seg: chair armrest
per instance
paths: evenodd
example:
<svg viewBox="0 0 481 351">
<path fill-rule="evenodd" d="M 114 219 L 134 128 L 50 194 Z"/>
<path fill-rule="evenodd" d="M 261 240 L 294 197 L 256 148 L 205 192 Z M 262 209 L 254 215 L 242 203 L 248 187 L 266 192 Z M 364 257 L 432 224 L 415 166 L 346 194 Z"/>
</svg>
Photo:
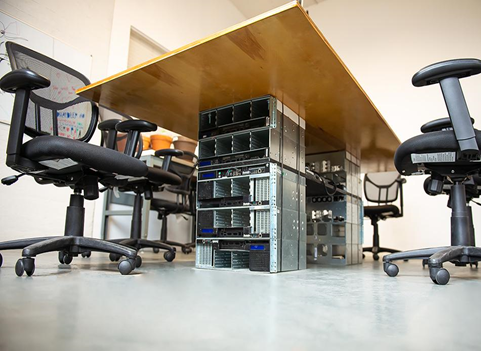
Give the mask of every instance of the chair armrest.
<svg viewBox="0 0 481 351">
<path fill-rule="evenodd" d="M 172 157 L 179 157 L 184 155 L 184 151 L 179 150 L 175 149 L 160 149 L 162 150 L 158 150 L 155 152 L 155 156 L 159 157 L 163 157 L 162 169 L 166 171 L 168 171 L 171 161 Z"/>
<path fill-rule="evenodd" d="M 142 151 L 143 143 L 140 137 L 140 133 L 145 132 L 149 132 L 157 130 L 157 125 L 153 123 L 147 121 L 141 120 L 126 120 L 115 125 L 116 131 L 127 133 L 127 140 L 125 148 L 124 153 L 133 157 L 140 158 Z M 134 153 L 138 145 L 138 150 L 137 154 Z"/>
<path fill-rule="evenodd" d="M 444 129 L 453 128 L 451 121 L 449 117 L 445 117 L 447 118 L 442 118 L 430 121 L 421 126 L 421 132 L 423 133 L 427 133 L 436 131 L 440 131 Z M 475 120 L 471 117 L 471 124 L 474 124 Z"/>
<path fill-rule="evenodd" d="M 32 71 L 25 69 L 18 69 L 5 74 L 0 80 L 0 87 L 4 92 L 15 93 L 15 97 L 7 145 L 7 152 L 6 164 L 10 167 L 20 171 L 28 171 L 29 168 L 35 169 L 35 166 L 28 160 L 22 158 L 21 153 L 29 100 L 31 90 L 45 88 L 50 86 L 50 81 Z"/>
<path fill-rule="evenodd" d="M 18 89 L 29 90 L 33 90 L 38 89 L 45 88 L 50 86 L 50 80 L 32 71 L 25 69 L 20 69 L 9 72 L 2 77 L 0 81 L 0 88 L 4 91 L 10 93 L 15 93 Z"/>
<path fill-rule="evenodd" d="M 98 128 L 101 132 L 101 145 L 107 148 L 114 150 L 116 149 L 117 139 L 117 131 L 115 127 L 122 120 L 118 119 L 110 119 L 103 121 L 98 124 Z"/>
<path fill-rule="evenodd" d="M 481 73 L 481 60 L 473 59 L 458 59 L 440 62 L 428 66 L 422 69 L 413 76 L 412 81 L 413 85 L 419 87 L 439 83 L 442 91 L 449 115 L 459 147 L 460 153 L 459 158 L 463 160 L 476 160 L 480 158 L 480 151 L 475 136 L 474 128 L 470 122 L 470 116 L 460 84 L 459 79 Z"/>
</svg>

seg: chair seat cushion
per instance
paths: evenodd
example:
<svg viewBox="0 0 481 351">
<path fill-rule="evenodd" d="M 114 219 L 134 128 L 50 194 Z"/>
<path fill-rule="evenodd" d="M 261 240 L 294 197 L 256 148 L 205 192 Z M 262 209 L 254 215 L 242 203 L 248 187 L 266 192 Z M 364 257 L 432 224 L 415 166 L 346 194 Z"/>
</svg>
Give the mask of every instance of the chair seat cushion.
<svg viewBox="0 0 481 351">
<path fill-rule="evenodd" d="M 395 166 L 399 173 L 405 175 L 409 175 L 418 171 L 418 165 L 412 162 L 411 154 L 435 153 L 448 152 L 455 152 L 460 149 L 453 130 L 449 130 L 447 131 L 436 131 L 416 136 L 407 140 L 400 145 L 395 154 L 394 159 Z M 458 161 L 456 163 L 456 167 L 462 167 L 467 171 L 481 168 L 481 162 Z M 478 146 L 481 148 L 481 132 L 474 129 Z M 450 164 L 441 162 L 436 165 Z"/>
<path fill-rule="evenodd" d="M 182 204 L 178 204 L 175 202 L 170 201 L 161 199 L 155 199 L 155 198 L 151 200 L 151 209 L 154 210 L 164 210 L 167 212 L 188 212 L 189 210 L 188 206 Z"/>
<path fill-rule="evenodd" d="M 388 217 L 396 217 L 398 216 L 400 212 L 398 207 L 394 205 L 382 205 L 378 206 L 365 206 L 364 209 L 364 216 L 367 217 L 377 216 Z"/>
<path fill-rule="evenodd" d="M 113 150 L 79 141 L 61 137 L 47 135 L 49 136 L 39 136 L 25 143 L 22 147 L 22 156 L 33 161 L 42 161 L 60 159 L 69 159 L 94 169 L 100 171 L 129 176 L 141 177 L 147 174 L 148 168 L 144 162 Z"/>
<path fill-rule="evenodd" d="M 170 172 L 162 170 L 163 169 L 152 167 L 148 167 L 148 170 L 147 177 L 151 182 L 159 185 L 161 184 L 180 185 L 182 181 L 180 177 Z"/>
</svg>

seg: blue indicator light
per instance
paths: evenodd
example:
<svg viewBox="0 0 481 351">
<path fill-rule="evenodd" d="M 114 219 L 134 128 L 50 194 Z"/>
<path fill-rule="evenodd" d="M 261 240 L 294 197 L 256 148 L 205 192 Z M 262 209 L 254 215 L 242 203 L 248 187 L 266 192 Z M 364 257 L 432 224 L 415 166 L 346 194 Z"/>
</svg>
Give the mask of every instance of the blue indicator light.
<svg viewBox="0 0 481 351">
<path fill-rule="evenodd" d="M 201 232 L 204 233 L 212 233 L 215 231 L 212 229 L 201 229 Z"/>
<path fill-rule="evenodd" d="M 265 246 L 263 245 L 251 245 L 250 248 L 250 250 L 264 250 L 265 248 Z"/>
<path fill-rule="evenodd" d="M 211 172 L 207 173 L 201 174 L 201 178 L 204 179 L 208 179 L 215 178 L 215 172 Z"/>
</svg>

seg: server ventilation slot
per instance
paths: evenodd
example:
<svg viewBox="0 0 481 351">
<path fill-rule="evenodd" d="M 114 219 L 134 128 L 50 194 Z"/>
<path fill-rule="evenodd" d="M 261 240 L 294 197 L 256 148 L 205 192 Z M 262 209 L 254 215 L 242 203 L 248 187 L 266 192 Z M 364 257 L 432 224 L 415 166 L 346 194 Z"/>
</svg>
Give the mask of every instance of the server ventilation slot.
<svg viewBox="0 0 481 351">
<path fill-rule="evenodd" d="M 250 195 L 250 182 L 249 178 L 235 178 L 237 179 L 232 179 L 232 196 L 239 196 Z"/>
<path fill-rule="evenodd" d="M 215 186 L 214 189 L 214 198 L 219 198 L 230 197 L 231 195 L 231 183 L 232 183 L 231 179 L 228 179 L 224 180 L 218 180 L 214 181 Z"/>
<path fill-rule="evenodd" d="M 221 138 L 219 136 L 216 140 L 216 156 L 231 154 L 232 152 L 232 136 L 227 136 L 229 137 L 225 137 Z"/>
<path fill-rule="evenodd" d="M 232 226 L 232 211 L 230 210 L 215 210 L 214 213 L 214 227 L 217 228 L 228 228 Z"/>
<path fill-rule="evenodd" d="M 240 152 L 249 151 L 250 149 L 250 133 L 246 133 L 242 134 L 234 135 L 233 140 L 233 152 L 236 153 Z"/>
<path fill-rule="evenodd" d="M 223 125 L 230 124 L 233 122 L 233 108 L 232 106 L 228 106 L 217 110 L 217 126 L 219 127 Z"/>
<path fill-rule="evenodd" d="M 260 178 L 262 179 L 257 178 L 259 179 L 255 179 L 255 194 L 254 201 L 261 202 L 265 201 L 269 201 L 269 178 Z"/>
<path fill-rule="evenodd" d="M 233 209 L 232 212 L 232 226 L 235 227 L 249 227 L 250 225 L 250 212 L 248 208 L 246 209 Z"/>
<path fill-rule="evenodd" d="M 232 269 L 240 269 L 249 268 L 249 252 L 239 251 L 233 251 L 232 254 Z"/>
<path fill-rule="evenodd" d="M 251 133 L 251 150 L 254 150 L 261 149 L 269 147 L 269 130 L 265 129 L 267 130 L 263 130 Z"/>
<path fill-rule="evenodd" d="M 267 117 L 269 116 L 269 98 L 261 98 L 263 99 L 253 100 L 252 103 L 252 118 Z"/>
<path fill-rule="evenodd" d="M 212 243 L 206 242 L 204 243 L 198 242 L 196 246 L 196 250 L 197 260 L 199 266 L 208 267 L 212 267 L 213 263 L 213 250 Z"/>
<path fill-rule="evenodd" d="M 214 267 L 217 268 L 231 268 L 232 266 L 232 252 L 230 251 L 223 251 L 217 250 L 215 251 L 214 252 Z"/>
<path fill-rule="evenodd" d="M 210 140 L 206 141 L 200 141 L 199 146 L 199 157 L 200 159 L 209 158 L 215 156 L 215 140 Z"/>
<path fill-rule="evenodd" d="M 255 212 L 255 228 L 254 232 L 259 234 L 263 234 L 270 233 L 270 211 L 268 210 L 260 210 Z"/>
<path fill-rule="evenodd" d="M 251 105 L 250 101 L 246 101 L 248 102 L 241 103 L 234 106 L 234 122 L 240 122 L 245 121 L 250 119 L 251 113 Z"/>
</svg>

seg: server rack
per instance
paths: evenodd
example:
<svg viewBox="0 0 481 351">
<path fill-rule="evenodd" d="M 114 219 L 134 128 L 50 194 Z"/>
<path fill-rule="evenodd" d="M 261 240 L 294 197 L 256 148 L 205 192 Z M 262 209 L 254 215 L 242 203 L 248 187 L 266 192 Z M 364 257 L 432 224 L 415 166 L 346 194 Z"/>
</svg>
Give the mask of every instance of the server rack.
<svg viewBox="0 0 481 351">
<path fill-rule="evenodd" d="M 305 202 L 305 122 L 270 95 L 200 112 L 199 117 L 199 164 L 197 198 L 197 210 L 196 267 L 212 269 L 249 269 L 255 271 L 279 272 L 306 268 L 306 225 Z"/>
<path fill-rule="evenodd" d="M 314 178 L 308 182 L 307 200 L 307 259 L 309 263 L 336 265 L 362 264 L 362 244 L 363 226 L 362 193 L 359 160 L 346 151 L 326 153 L 311 155 L 306 156 L 307 168 L 319 179 L 319 183 L 328 182 L 330 187 L 326 188 L 323 184 L 318 186 Z"/>
</svg>

